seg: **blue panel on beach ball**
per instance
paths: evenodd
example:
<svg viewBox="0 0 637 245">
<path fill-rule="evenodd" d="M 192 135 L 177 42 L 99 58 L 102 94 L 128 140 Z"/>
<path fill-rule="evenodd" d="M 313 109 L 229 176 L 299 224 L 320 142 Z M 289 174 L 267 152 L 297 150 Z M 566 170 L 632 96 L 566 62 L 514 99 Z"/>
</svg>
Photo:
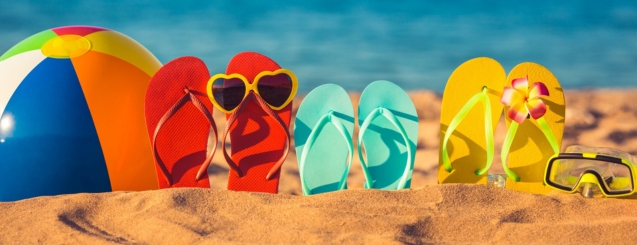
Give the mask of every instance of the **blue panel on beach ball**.
<svg viewBox="0 0 637 245">
<path fill-rule="evenodd" d="M 87 104 L 71 60 L 46 58 L 29 73 L 11 97 L 1 118 L 11 118 L 12 136 L 2 140 L 0 144 L 0 201 L 11 201 L 38 196 L 85 192 L 102 192 L 111 191 L 111 187 L 105 161 L 95 127 Z M 26 154 L 15 154 L 17 151 Z"/>
</svg>

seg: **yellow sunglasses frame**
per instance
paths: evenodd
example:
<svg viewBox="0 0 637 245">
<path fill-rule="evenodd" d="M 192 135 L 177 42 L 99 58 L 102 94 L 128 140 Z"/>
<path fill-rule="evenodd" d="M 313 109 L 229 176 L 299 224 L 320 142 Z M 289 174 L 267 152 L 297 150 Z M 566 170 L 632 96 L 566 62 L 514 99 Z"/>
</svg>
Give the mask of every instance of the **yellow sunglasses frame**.
<svg viewBox="0 0 637 245">
<path fill-rule="evenodd" d="M 229 114 L 235 111 L 239 107 L 237 106 L 231 110 L 227 110 L 220 105 L 214 98 L 213 92 L 212 90 L 214 81 L 218 79 L 228 79 L 237 78 L 243 81 L 246 88 L 245 93 L 242 99 L 243 100 L 247 97 L 250 91 L 254 91 L 260 98 L 261 96 L 258 90 L 258 84 L 261 78 L 265 76 L 272 76 L 280 74 L 285 74 L 289 76 L 292 81 L 292 90 L 288 98 L 282 105 L 277 107 L 270 104 L 264 100 L 264 101 L 271 109 L 276 110 L 281 110 L 291 102 L 294 98 L 298 89 L 298 82 L 297 78 L 293 72 L 287 69 L 280 69 L 273 71 L 264 71 L 259 73 L 255 78 L 253 83 L 249 83 L 249 82 L 242 74 L 234 73 L 229 75 L 223 74 L 216 74 L 210 78 L 207 84 L 207 93 L 210 100 L 216 108 L 225 113 Z"/>
</svg>

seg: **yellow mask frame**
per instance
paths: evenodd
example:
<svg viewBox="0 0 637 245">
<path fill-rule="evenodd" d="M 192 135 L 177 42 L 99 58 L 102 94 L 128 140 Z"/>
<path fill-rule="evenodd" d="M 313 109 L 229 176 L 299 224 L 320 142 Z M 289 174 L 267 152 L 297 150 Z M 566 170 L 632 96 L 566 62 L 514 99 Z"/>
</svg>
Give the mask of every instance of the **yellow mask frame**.
<svg viewBox="0 0 637 245">
<path fill-rule="evenodd" d="M 636 178 L 635 172 L 636 173 L 634 164 L 628 160 L 624 158 L 608 156 L 595 153 L 560 153 L 552 156 L 547 163 L 544 176 L 544 183 L 546 185 L 559 190 L 570 193 L 576 193 L 583 185 L 588 183 L 597 185 L 604 196 L 609 197 L 629 196 L 635 192 L 635 185 L 634 181 Z M 578 177 L 574 177 L 568 182 L 573 182 L 572 187 L 561 185 L 552 181 L 552 177 L 556 174 L 552 172 L 554 162 L 563 159 L 580 160 L 593 160 L 612 163 L 627 166 L 630 172 L 629 177 L 624 177 L 618 180 L 626 184 L 630 184 L 630 190 L 613 190 L 608 186 L 611 184 L 605 183 L 599 172 L 592 170 L 586 170 Z"/>
</svg>

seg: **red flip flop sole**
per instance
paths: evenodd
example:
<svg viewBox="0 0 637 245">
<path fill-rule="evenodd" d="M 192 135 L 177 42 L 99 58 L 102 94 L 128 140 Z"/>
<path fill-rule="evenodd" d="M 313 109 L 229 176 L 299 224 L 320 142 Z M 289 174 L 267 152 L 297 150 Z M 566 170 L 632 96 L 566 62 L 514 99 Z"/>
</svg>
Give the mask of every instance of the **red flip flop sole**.
<svg viewBox="0 0 637 245">
<path fill-rule="evenodd" d="M 166 167 L 173 183 L 171 187 L 155 158 L 155 164 L 160 188 L 179 187 L 196 187 L 209 188 L 210 186 L 207 173 L 200 180 L 196 181 L 197 172 L 206 158 L 210 124 L 202 113 L 192 103 L 188 102 L 175 113 L 162 127 L 156 138 L 156 145 L 159 156 Z M 203 104 L 208 111 L 212 112 L 212 105 L 206 94 L 206 85 L 210 77 L 208 69 L 202 61 L 195 57 L 180 57 L 166 64 L 153 76 L 147 90 L 145 102 L 145 110 L 148 133 L 152 143 L 152 139 L 159 121 L 176 102 L 185 95 L 185 88 L 189 89 Z"/>
<path fill-rule="evenodd" d="M 285 153 L 285 146 L 288 141 L 285 130 L 289 130 L 291 116 L 292 102 L 282 109 L 275 112 L 285 124 L 286 129 L 282 129 L 276 119 L 269 116 L 256 102 L 252 100 L 239 114 L 229 131 L 232 153 L 231 157 L 245 175 L 240 177 L 231 167 L 228 182 L 228 190 L 273 193 L 278 193 L 280 170 L 275 173 L 270 180 L 266 179 L 267 174 L 274 165 Z M 226 74 L 239 73 L 252 83 L 257 74 L 263 71 L 275 71 L 281 67 L 272 60 L 264 55 L 252 52 L 243 52 L 232 58 L 226 70 Z"/>
</svg>

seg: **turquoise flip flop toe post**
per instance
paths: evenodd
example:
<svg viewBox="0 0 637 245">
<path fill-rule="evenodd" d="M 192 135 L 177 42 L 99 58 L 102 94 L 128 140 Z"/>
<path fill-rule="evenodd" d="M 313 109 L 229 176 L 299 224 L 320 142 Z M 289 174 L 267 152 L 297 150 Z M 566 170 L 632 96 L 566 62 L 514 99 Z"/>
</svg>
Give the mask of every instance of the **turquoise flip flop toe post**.
<svg viewBox="0 0 637 245">
<path fill-rule="evenodd" d="M 358 123 L 360 128 L 358 140 L 358 152 L 366 179 L 365 187 L 386 190 L 397 190 L 410 188 L 418 135 L 418 118 L 415 106 L 405 91 L 392 82 L 380 80 L 372 83 L 366 87 L 361 96 L 358 108 Z"/>
<path fill-rule="evenodd" d="M 354 129 L 354 115 L 352 103 L 346 91 L 338 85 L 332 84 L 325 84 L 314 89 L 305 97 L 298 110 L 294 125 L 294 136 L 299 167 L 299 173 L 302 185 L 303 195 L 310 195 L 347 189 L 347 179 L 353 156 L 352 134 Z"/>
</svg>

